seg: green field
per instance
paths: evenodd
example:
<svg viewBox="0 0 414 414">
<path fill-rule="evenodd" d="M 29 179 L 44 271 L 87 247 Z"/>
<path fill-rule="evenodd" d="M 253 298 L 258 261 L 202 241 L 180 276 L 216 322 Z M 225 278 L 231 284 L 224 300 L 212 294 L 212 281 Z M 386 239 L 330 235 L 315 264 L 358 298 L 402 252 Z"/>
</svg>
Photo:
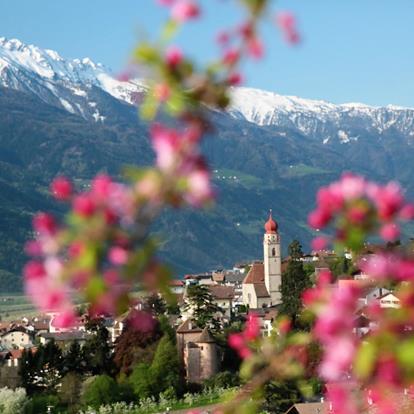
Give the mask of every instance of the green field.
<svg viewBox="0 0 414 414">
<path fill-rule="evenodd" d="M 38 312 L 34 306 L 26 296 L 22 294 L 8 294 L 6 295 L 0 295 L 0 316 L 2 321 L 7 321 L 11 320 L 18 319 L 24 316 L 35 316 Z"/>
</svg>

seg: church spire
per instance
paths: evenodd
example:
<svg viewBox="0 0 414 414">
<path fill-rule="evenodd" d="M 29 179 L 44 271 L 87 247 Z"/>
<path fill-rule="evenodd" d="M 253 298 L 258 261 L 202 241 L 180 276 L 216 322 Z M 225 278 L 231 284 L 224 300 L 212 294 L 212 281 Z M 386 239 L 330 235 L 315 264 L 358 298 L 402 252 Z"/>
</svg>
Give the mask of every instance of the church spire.
<svg viewBox="0 0 414 414">
<path fill-rule="evenodd" d="M 269 217 L 267 222 L 266 222 L 264 227 L 267 234 L 272 234 L 277 233 L 278 225 L 273 219 L 272 216 L 272 209 L 270 209 L 269 212 Z"/>
</svg>

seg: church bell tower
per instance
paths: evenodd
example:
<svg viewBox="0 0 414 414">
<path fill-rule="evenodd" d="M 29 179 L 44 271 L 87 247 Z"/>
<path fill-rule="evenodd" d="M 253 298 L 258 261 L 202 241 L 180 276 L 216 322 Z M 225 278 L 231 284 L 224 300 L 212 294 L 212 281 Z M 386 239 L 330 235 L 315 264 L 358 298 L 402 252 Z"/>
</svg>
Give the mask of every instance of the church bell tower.
<svg viewBox="0 0 414 414">
<path fill-rule="evenodd" d="M 265 231 L 263 244 L 264 250 L 264 277 L 267 290 L 271 298 L 271 306 L 273 306 L 281 303 L 281 281 L 282 283 L 281 263 L 280 237 L 278 233 L 278 226 L 272 217 L 272 211 L 270 211 L 268 220 L 265 224 Z"/>
</svg>

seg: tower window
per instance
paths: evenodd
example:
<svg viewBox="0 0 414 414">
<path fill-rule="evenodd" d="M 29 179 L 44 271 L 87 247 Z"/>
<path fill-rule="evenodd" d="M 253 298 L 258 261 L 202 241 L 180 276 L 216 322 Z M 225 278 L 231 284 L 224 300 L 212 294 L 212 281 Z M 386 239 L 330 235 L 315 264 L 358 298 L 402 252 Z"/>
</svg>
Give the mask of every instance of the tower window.
<svg viewBox="0 0 414 414">
<path fill-rule="evenodd" d="M 274 247 L 273 249 L 272 247 L 272 256 L 274 257 L 276 252 Z"/>
</svg>

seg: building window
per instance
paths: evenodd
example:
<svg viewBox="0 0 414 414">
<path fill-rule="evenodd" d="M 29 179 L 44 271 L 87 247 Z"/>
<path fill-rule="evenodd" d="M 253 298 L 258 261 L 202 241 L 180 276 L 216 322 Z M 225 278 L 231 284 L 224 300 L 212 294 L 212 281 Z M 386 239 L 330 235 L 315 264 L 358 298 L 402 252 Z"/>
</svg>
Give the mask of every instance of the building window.
<svg viewBox="0 0 414 414">
<path fill-rule="evenodd" d="M 272 257 L 274 257 L 276 252 L 275 253 L 275 248 L 272 248 Z"/>
</svg>

